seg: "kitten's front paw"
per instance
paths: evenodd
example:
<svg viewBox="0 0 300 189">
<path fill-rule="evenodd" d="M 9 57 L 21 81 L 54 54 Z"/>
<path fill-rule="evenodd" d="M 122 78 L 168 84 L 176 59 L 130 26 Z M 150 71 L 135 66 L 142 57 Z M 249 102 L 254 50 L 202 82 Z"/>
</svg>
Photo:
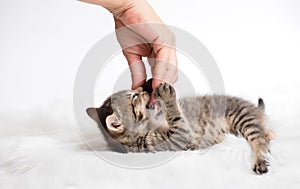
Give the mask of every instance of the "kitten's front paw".
<svg viewBox="0 0 300 189">
<path fill-rule="evenodd" d="M 155 97 L 161 98 L 161 99 L 165 102 L 172 100 L 176 100 L 176 93 L 174 87 L 169 84 L 165 82 L 166 83 L 161 83 L 157 88 L 154 93 Z"/>
<path fill-rule="evenodd" d="M 256 174 L 263 174 L 268 172 L 268 164 L 266 160 L 258 160 L 255 164 L 253 170 Z"/>
</svg>

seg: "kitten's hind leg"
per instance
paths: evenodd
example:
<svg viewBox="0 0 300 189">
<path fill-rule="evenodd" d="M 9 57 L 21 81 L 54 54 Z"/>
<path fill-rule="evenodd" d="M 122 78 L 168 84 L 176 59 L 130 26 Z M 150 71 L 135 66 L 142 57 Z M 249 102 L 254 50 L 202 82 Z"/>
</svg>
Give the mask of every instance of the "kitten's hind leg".
<svg viewBox="0 0 300 189">
<path fill-rule="evenodd" d="M 264 107 L 264 104 L 262 100 L 259 100 L 259 107 L 255 107 L 252 103 L 238 99 L 230 98 L 227 102 L 228 107 L 226 113 L 226 120 L 228 127 L 229 132 L 233 134 L 238 136 L 240 135 L 244 137 L 250 145 L 253 151 L 254 159 L 254 164 L 253 171 L 258 174 L 263 174 L 268 172 L 268 167 L 269 161 L 267 155 L 270 151 L 269 143 L 272 138 L 272 132 L 265 128 L 265 116 L 263 111 Z"/>
<path fill-rule="evenodd" d="M 269 144 L 270 139 L 269 131 L 268 131 L 260 124 L 250 124 L 243 127 L 242 127 L 240 131 L 242 135 L 243 135 L 250 145 L 253 151 L 254 155 L 254 164 L 253 171 L 258 174 L 263 174 L 268 172 L 268 168 L 269 162 L 266 156 L 270 151 Z"/>
</svg>

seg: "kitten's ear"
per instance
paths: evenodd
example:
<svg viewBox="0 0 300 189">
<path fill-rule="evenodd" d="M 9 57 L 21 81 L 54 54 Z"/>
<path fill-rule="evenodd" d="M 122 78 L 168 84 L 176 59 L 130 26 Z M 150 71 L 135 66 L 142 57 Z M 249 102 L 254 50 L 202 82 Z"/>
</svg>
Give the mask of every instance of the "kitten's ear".
<svg viewBox="0 0 300 189">
<path fill-rule="evenodd" d="M 97 108 L 87 108 L 86 111 L 89 116 L 90 117 L 95 121 L 98 123 L 99 121 L 98 113 L 97 112 Z"/>
<path fill-rule="evenodd" d="M 110 132 L 115 133 L 122 133 L 125 129 L 124 125 L 120 122 L 114 112 L 113 114 L 112 114 L 108 116 L 107 115 L 106 122 L 107 128 Z"/>
</svg>

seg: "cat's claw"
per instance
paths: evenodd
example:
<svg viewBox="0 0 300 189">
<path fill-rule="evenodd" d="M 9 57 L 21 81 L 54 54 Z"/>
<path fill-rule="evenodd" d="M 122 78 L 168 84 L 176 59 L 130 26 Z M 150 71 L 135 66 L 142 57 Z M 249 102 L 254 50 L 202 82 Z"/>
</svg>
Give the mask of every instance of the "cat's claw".
<svg viewBox="0 0 300 189">
<path fill-rule="evenodd" d="M 165 82 L 166 83 L 161 83 L 157 88 L 155 91 L 154 95 L 157 97 L 161 98 L 164 101 L 169 101 L 175 99 L 176 99 L 176 93 L 174 87 L 169 84 Z"/>
</svg>

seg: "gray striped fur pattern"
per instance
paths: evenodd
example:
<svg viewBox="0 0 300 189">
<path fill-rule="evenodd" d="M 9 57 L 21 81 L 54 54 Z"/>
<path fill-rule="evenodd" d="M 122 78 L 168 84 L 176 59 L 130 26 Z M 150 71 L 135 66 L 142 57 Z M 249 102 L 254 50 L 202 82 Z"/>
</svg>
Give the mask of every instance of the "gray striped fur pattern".
<svg viewBox="0 0 300 189">
<path fill-rule="evenodd" d="M 150 97 L 149 93 L 145 92 L 140 88 L 136 90 L 125 90 L 114 94 L 106 100 L 100 108 L 88 108 L 87 112 L 93 119 L 97 121 L 101 130 L 105 132 L 106 138 L 117 147 L 116 150 L 122 152 L 147 152 L 168 151 L 191 150 L 204 149 L 223 141 L 225 134 L 231 134 L 244 137 L 252 148 L 254 157 L 254 165 L 253 169 L 255 173 L 260 174 L 268 172 L 268 160 L 266 154 L 270 152 L 269 143 L 273 136 L 272 132 L 265 128 L 264 104 L 262 99 L 259 99 L 258 107 L 249 102 L 239 98 L 221 95 L 190 97 L 177 100 L 175 91 L 173 87 L 167 83 L 163 83 L 154 92 L 155 99 L 157 100 L 157 104 L 148 104 Z"/>
</svg>

